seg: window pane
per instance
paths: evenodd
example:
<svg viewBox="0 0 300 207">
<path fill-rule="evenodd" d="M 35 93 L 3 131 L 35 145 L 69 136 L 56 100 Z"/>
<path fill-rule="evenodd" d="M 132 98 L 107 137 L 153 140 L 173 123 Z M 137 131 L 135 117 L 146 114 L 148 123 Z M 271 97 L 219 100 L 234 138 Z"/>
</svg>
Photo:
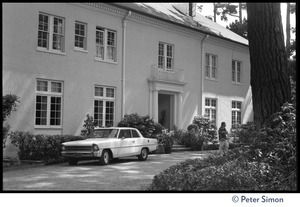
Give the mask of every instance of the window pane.
<svg viewBox="0 0 300 207">
<path fill-rule="evenodd" d="M 79 47 L 85 49 L 86 49 L 86 25 L 81 23 L 75 22 L 75 47 Z"/>
<path fill-rule="evenodd" d="M 60 93 L 62 92 L 62 83 L 56 82 L 51 82 L 51 92 L 55 92 Z"/>
<path fill-rule="evenodd" d="M 38 47 L 41 47 L 48 48 L 49 27 L 48 16 L 43 14 L 39 14 L 38 32 Z"/>
<path fill-rule="evenodd" d="M 94 121 L 96 122 L 97 126 L 103 126 L 103 101 L 95 100 L 94 103 Z"/>
<path fill-rule="evenodd" d="M 216 107 L 216 100 L 212 99 L 211 102 L 211 106 Z"/>
<path fill-rule="evenodd" d="M 235 108 L 241 109 L 241 102 L 237 102 L 237 107 Z"/>
<path fill-rule="evenodd" d="M 51 97 L 51 105 L 50 109 L 51 107 L 50 116 L 50 125 L 60 125 L 61 116 L 60 118 L 61 112 L 61 97 Z"/>
<path fill-rule="evenodd" d="M 234 101 L 232 101 L 232 108 L 236 108 L 236 102 Z"/>
<path fill-rule="evenodd" d="M 106 101 L 106 117 L 105 115 L 106 119 L 106 126 L 113 126 L 114 114 L 114 102 Z"/>
<path fill-rule="evenodd" d="M 114 98 L 114 89 L 112 88 L 106 88 L 106 97 Z"/>
<path fill-rule="evenodd" d="M 103 89 L 104 91 L 103 87 L 95 87 L 95 96 L 103 97 Z"/>
<path fill-rule="evenodd" d="M 47 96 L 36 96 L 36 117 L 35 124 L 38 125 L 46 125 L 47 115 Z"/>
<path fill-rule="evenodd" d="M 47 92 L 48 90 L 48 81 L 45 81 L 37 80 L 37 91 L 42 91 Z"/>
</svg>

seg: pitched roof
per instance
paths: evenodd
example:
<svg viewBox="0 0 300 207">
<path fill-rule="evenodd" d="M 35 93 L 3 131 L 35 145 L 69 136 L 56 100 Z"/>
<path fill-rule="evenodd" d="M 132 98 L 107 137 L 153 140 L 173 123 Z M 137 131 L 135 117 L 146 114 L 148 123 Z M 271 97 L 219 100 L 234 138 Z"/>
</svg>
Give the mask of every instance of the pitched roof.
<svg viewBox="0 0 300 207">
<path fill-rule="evenodd" d="M 224 39 L 248 46 L 248 40 L 242 37 L 209 19 L 205 17 L 198 12 L 197 12 L 196 16 L 192 18 L 183 14 L 176 9 L 171 3 L 110 3 L 112 5 L 138 13 L 150 16 L 155 18 L 173 23 L 179 25 L 198 31 L 204 33 Z"/>
</svg>

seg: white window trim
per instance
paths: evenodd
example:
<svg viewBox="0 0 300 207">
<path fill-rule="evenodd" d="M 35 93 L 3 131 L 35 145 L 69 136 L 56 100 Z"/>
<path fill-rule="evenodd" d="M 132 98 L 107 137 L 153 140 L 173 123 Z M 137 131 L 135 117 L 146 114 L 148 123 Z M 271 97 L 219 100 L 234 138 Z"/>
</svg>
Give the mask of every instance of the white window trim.
<svg viewBox="0 0 300 207">
<path fill-rule="evenodd" d="M 218 102 L 217 98 L 213 98 L 205 97 L 204 100 L 204 116 L 206 115 L 205 110 L 207 109 L 211 110 L 215 110 L 216 112 L 215 125 L 216 127 L 218 116 L 217 112 L 218 106 Z M 215 100 L 216 102 L 216 106 L 212 106 L 211 104 L 211 100 Z M 209 99 L 210 101 L 210 106 L 206 106 L 206 99 Z M 211 120 L 212 120 L 211 118 L 212 114 L 210 110 L 210 117 L 207 117 Z"/>
<path fill-rule="evenodd" d="M 108 63 L 117 64 L 117 59 L 118 61 L 117 54 L 118 49 L 117 46 L 117 32 L 114 30 L 113 30 L 98 26 L 96 26 L 96 32 L 98 28 L 103 30 L 104 35 L 103 36 L 104 40 L 103 38 L 104 55 L 103 53 L 104 57 L 102 60 L 101 58 L 96 56 L 96 54 L 95 55 L 95 61 L 103 62 Z M 114 38 L 115 44 L 115 60 L 108 59 L 107 56 L 107 50 L 108 45 L 107 42 L 108 36 L 108 32 L 113 32 L 115 35 L 115 40 Z M 96 45 L 96 34 L 95 36 L 95 47 Z M 94 52 L 96 53 L 96 51 Z"/>
<path fill-rule="evenodd" d="M 34 114 L 34 128 L 39 129 L 62 129 L 63 115 L 63 94 L 64 86 L 63 81 L 50 80 L 44 79 L 36 79 L 35 87 L 35 91 Z M 37 96 L 47 96 L 47 124 L 45 125 L 36 125 L 36 101 Z M 51 97 L 60 97 L 61 99 L 61 108 L 60 121 L 60 125 L 50 125 L 51 105 Z M 51 84 L 52 82 L 56 82 L 61 83 L 62 88 L 61 89 L 62 92 L 61 93 L 55 92 L 51 92 Z M 47 91 L 38 91 L 37 88 L 37 82 L 39 81 L 47 81 Z"/>
<path fill-rule="evenodd" d="M 94 90 L 93 113 L 94 116 L 95 112 L 95 104 L 94 106 L 95 100 L 99 101 L 103 101 L 103 107 L 102 122 L 102 126 L 99 127 L 104 127 L 106 122 L 106 117 L 105 119 L 106 113 L 106 102 L 113 102 L 114 104 L 113 122 L 114 125 L 116 122 L 116 87 L 108 86 L 98 85 L 94 85 Z M 98 87 L 102 87 L 103 89 L 103 96 L 96 96 L 95 93 L 95 88 Z M 107 97 L 106 94 L 106 90 L 109 89 L 113 89 L 114 91 L 114 97 Z"/>
<path fill-rule="evenodd" d="M 83 53 L 88 53 L 87 44 L 87 32 L 88 30 L 87 23 L 82 22 L 78 21 L 75 21 L 74 34 L 74 51 L 85 52 Z M 76 42 L 75 38 L 76 34 L 75 33 L 76 28 L 76 24 L 84 25 L 84 48 L 79 47 L 75 46 L 75 40 Z"/>
<path fill-rule="evenodd" d="M 170 71 L 171 73 L 174 69 L 175 62 L 174 55 L 175 57 L 174 53 L 175 49 L 174 50 L 174 45 L 172 44 L 167 43 L 163 42 L 159 42 L 158 46 L 159 48 L 159 44 L 162 44 L 163 46 L 163 54 L 164 52 L 163 57 L 164 59 L 163 66 L 161 69 L 158 63 L 158 69 L 165 71 Z M 172 66 L 171 68 L 167 68 L 167 47 L 170 46 L 172 47 Z M 158 56 L 159 58 L 159 54 L 158 52 Z"/>
<path fill-rule="evenodd" d="M 42 14 L 43 15 L 47 15 L 49 20 L 48 25 L 49 31 L 48 48 L 41 47 L 37 46 L 37 51 L 44 52 L 61 55 L 66 55 L 65 50 L 65 18 L 58 16 L 42 12 L 38 12 L 40 13 L 38 15 Z M 63 37 L 62 50 L 58 50 L 52 49 L 53 41 L 53 33 L 54 17 L 59 18 L 63 20 Z M 39 32 L 39 30 L 37 27 L 37 31 Z M 38 27 L 39 25 L 39 20 L 38 22 Z"/>
<path fill-rule="evenodd" d="M 234 61 L 235 63 L 235 72 L 234 70 L 235 74 L 235 81 L 232 80 L 232 65 L 231 68 L 231 80 L 233 84 L 242 85 L 242 70 L 243 72 L 242 67 L 242 62 L 237 60 L 235 60 L 233 58 L 232 62 Z M 237 82 L 237 76 L 238 78 L 237 73 L 237 65 L 238 61 L 240 64 L 240 82 Z"/>
<path fill-rule="evenodd" d="M 237 123 L 239 124 L 242 124 L 242 101 L 234 100 L 232 100 L 231 103 L 231 125 L 233 124 L 232 121 L 233 123 L 232 116 L 232 112 L 235 112 L 236 119 L 235 122 L 237 121 L 237 112 L 240 112 L 241 116 L 240 117 L 241 123 Z M 236 103 L 236 107 L 234 108 L 232 108 L 232 105 L 234 101 Z M 239 108 L 241 109 L 237 108 L 237 103 L 240 103 L 241 104 L 241 108 Z"/>
<path fill-rule="evenodd" d="M 204 65 L 205 63 L 205 68 L 204 75 L 205 79 L 209 80 L 218 81 L 218 56 L 213 54 L 206 53 L 205 56 L 205 60 Z M 215 74 L 216 78 L 212 77 L 212 59 L 213 55 L 216 59 L 216 72 Z M 209 77 L 206 76 L 206 70 L 207 66 L 209 66 Z M 209 57 L 209 61 L 210 65 L 208 65 L 206 63 L 206 58 L 207 54 Z"/>
</svg>

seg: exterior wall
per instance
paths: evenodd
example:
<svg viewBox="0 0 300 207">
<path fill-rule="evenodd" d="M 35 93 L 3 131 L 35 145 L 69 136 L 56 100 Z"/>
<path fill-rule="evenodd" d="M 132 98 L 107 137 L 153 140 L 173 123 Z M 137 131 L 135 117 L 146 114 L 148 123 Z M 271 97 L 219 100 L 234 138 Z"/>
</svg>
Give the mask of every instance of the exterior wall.
<svg viewBox="0 0 300 207">
<path fill-rule="evenodd" d="M 204 78 L 203 96 L 202 109 L 204 114 L 205 105 L 205 98 L 212 98 L 217 99 L 217 127 L 221 126 L 221 122 L 226 122 L 227 129 L 231 129 L 231 105 L 232 101 L 238 101 L 242 102 L 242 124 L 253 119 L 252 109 L 252 105 L 250 81 L 250 58 L 249 51 L 247 47 L 232 43 L 227 43 L 224 41 L 218 40 L 213 37 L 209 37 L 204 44 L 204 56 L 207 52 L 209 54 L 216 55 L 218 59 L 218 76 L 217 80 L 212 80 L 205 78 L 205 74 L 203 72 Z M 241 61 L 242 65 L 242 69 L 241 84 L 233 83 L 232 80 L 232 60 Z M 203 59 L 203 68 L 205 71 L 205 59 Z"/>
<path fill-rule="evenodd" d="M 126 12 L 115 14 L 85 6 L 78 6 L 78 4 L 36 3 L 27 4 L 20 3 L 16 4 L 4 3 L 3 11 L 3 94 L 12 93 L 20 97 L 20 103 L 17 112 L 13 112 L 9 120 L 13 131 L 29 131 L 36 134 L 80 134 L 86 114 L 94 115 L 94 85 L 115 87 L 115 124 L 121 120 L 122 98 L 122 67 L 125 67 L 125 107 L 124 114 L 137 113 L 141 115 L 153 115 L 153 108 L 155 104 L 152 87 L 160 89 L 157 93 L 174 94 L 174 119 L 179 128 L 185 129 L 192 121 L 194 116 L 204 114 L 204 97 L 217 98 L 217 126 L 224 120 L 231 128 L 231 100 L 239 100 L 243 102 L 242 123 L 252 119 L 252 108 L 250 84 L 250 61 L 247 47 L 210 37 L 203 44 L 203 49 L 201 43 L 205 35 L 194 31 L 190 31 L 164 22 L 160 25 L 147 22 L 137 18 L 129 17 L 126 24 L 125 53 L 124 65 L 123 66 L 122 39 L 123 35 L 122 20 L 125 16 Z M 49 129 L 34 127 L 35 109 L 36 82 L 38 78 L 63 82 L 62 128 Z M 38 24 L 39 11 L 63 17 L 65 21 L 65 54 L 56 54 L 37 50 Z M 164 82 L 156 82 L 152 84 L 149 80 L 151 73 L 151 67 L 158 64 L 158 42 L 162 42 L 174 45 L 174 68 L 184 70 L 184 82 L 179 84 Z M 111 63 L 95 60 L 95 33 L 96 25 L 117 31 L 117 63 Z M 75 21 L 87 23 L 87 52 L 74 51 L 74 33 Z M 218 81 L 203 80 L 202 74 L 204 69 L 205 53 L 213 54 L 218 56 Z M 232 58 L 243 62 L 243 80 L 242 85 L 231 84 L 231 64 Z M 11 145 L 5 149 L 6 153 L 11 152 Z M 161 25 L 170 25 L 167 28 Z"/>
</svg>

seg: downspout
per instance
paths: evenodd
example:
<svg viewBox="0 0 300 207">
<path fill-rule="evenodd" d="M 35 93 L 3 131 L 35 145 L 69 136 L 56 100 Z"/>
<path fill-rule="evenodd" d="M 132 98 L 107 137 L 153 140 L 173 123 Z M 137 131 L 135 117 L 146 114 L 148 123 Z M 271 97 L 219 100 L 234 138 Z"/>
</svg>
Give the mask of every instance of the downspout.
<svg viewBox="0 0 300 207">
<path fill-rule="evenodd" d="M 203 63 L 204 51 L 203 46 L 204 42 L 210 37 L 208 34 L 202 39 L 201 44 L 201 97 L 200 95 L 201 99 L 201 103 L 200 114 L 198 115 L 202 115 L 203 111 L 202 112 L 203 106 L 203 98 L 204 84 L 205 68 L 205 64 Z"/>
<path fill-rule="evenodd" d="M 121 97 L 122 101 L 121 114 L 121 118 L 125 117 L 124 116 L 125 106 L 125 55 L 126 37 L 126 25 L 128 17 L 131 15 L 131 11 L 128 11 L 127 15 L 123 18 L 122 23 L 123 28 L 122 43 L 122 78 L 121 80 L 122 84 Z"/>
</svg>

